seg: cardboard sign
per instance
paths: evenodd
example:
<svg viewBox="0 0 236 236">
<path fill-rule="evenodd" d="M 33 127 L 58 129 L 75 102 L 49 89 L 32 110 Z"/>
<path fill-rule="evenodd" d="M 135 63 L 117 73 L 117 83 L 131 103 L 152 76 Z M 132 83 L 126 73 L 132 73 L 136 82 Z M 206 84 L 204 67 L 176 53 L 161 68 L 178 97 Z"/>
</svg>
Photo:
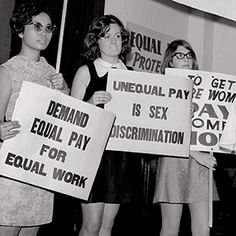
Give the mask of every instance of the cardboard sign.
<svg viewBox="0 0 236 236">
<path fill-rule="evenodd" d="M 79 198 L 87 200 L 111 129 L 115 117 L 112 113 L 83 102 L 54 90 L 29 82 L 24 82 L 13 114 L 12 120 L 18 120 L 21 125 L 21 132 L 15 137 L 4 141 L 0 151 L 0 171 L 1 175 L 48 189 L 70 195 Z"/>
<path fill-rule="evenodd" d="M 128 54 L 127 59 L 127 65 L 133 67 L 137 71 L 143 71 L 155 73 L 160 73 L 160 67 L 163 55 L 169 43 L 175 39 L 168 35 L 158 32 L 152 30 L 142 26 L 129 22 L 127 22 L 127 27 L 131 34 L 131 41 L 132 51 Z"/>
<path fill-rule="evenodd" d="M 193 91 L 193 101 L 195 108 L 194 116 L 192 120 L 191 150 L 205 151 L 216 152 L 221 152 L 220 148 L 218 143 L 227 120 L 229 112 L 236 97 L 236 76 L 212 72 L 191 70 L 176 69 L 166 68 L 166 75 L 173 76 L 180 78 L 188 78 L 193 81 L 194 86 Z"/>
<path fill-rule="evenodd" d="M 111 69 L 108 74 L 108 78 L 107 91 L 111 93 L 112 99 L 104 108 L 116 114 L 116 119 L 108 142 L 107 149 L 112 150 L 120 150 L 134 152 L 157 154 L 179 156 L 189 156 L 190 134 L 191 126 L 190 107 L 192 95 L 192 81 L 187 79 L 180 80 L 159 74 Z"/>
</svg>

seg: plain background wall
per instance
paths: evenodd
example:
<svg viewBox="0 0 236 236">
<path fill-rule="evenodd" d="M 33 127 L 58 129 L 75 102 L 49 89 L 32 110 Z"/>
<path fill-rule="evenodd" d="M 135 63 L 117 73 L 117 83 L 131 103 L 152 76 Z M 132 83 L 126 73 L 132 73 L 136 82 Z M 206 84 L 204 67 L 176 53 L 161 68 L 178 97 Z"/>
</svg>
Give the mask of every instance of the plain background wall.
<svg viewBox="0 0 236 236">
<path fill-rule="evenodd" d="M 219 72 L 231 74 L 236 75 L 236 59 L 235 61 L 236 55 L 236 22 L 232 21 L 222 18 L 217 18 L 215 23 L 214 26 L 214 34 L 213 55 L 213 61 L 212 70 Z"/>
<path fill-rule="evenodd" d="M 158 32 L 166 34 L 176 38 L 181 38 L 190 42 L 196 53 L 198 58 L 199 64 L 201 70 L 213 71 L 223 73 L 236 75 L 236 64 L 235 60 L 236 52 L 236 31 L 236 22 L 231 21 L 223 18 L 199 11 L 171 1 L 167 0 L 105 0 L 105 14 L 114 14 L 122 20 L 125 25 L 127 20 Z"/>
</svg>

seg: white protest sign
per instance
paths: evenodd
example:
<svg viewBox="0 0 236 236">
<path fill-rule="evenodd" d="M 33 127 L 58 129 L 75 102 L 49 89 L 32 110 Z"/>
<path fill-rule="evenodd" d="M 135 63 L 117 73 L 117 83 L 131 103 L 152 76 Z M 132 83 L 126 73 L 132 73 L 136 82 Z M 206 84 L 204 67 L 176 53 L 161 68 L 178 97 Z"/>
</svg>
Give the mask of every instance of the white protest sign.
<svg viewBox="0 0 236 236">
<path fill-rule="evenodd" d="M 227 153 L 235 154 L 236 152 L 236 103 L 233 103 L 230 112 L 229 110 L 229 115 L 225 126 L 219 143 L 220 149 L 226 152 Z"/>
<path fill-rule="evenodd" d="M 127 22 L 127 28 L 129 29 L 131 36 L 131 43 L 132 51 L 128 54 L 127 59 L 127 65 L 133 67 L 137 71 L 143 71 L 156 73 L 160 73 L 160 67 L 163 55 L 169 43 L 175 39 L 168 35 L 158 32 L 152 30 L 142 26 L 135 24 L 131 22 Z"/>
<path fill-rule="evenodd" d="M 86 200 L 87 200 L 110 132 L 115 117 L 112 113 L 88 104 L 54 90 L 29 82 L 23 82 L 22 88 L 14 111 L 12 119 L 20 121 L 21 127 L 21 132 L 15 137 L 4 141 L 0 151 L 0 174 L 21 181 Z"/>
<path fill-rule="evenodd" d="M 209 12 L 209 13 L 224 17 L 229 19 L 232 20 L 236 21 L 236 1 L 234 0 L 171 0 L 197 9 L 198 9 L 202 11 Z"/>
<path fill-rule="evenodd" d="M 193 92 L 193 101 L 195 108 L 194 116 L 192 120 L 191 150 L 205 151 L 216 152 L 221 152 L 218 143 L 220 138 L 230 111 L 232 104 L 235 100 L 236 96 L 236 76 L 212 72 L 191 70 L 176 69 L 166 68 L 166 75 L 179 77 L 180 78 L 188 78 L 192 80 L 194 85 Z"/>
<path fill-rule="evenodd" d="M 120 150 L 134 152 L 158 154 L 178 156 L 189 156 L 190 134 L 191 127 L 190 106 L 192 94 L 192 81 L 185 79 L 180 80 L 159 74 L 111 69 L 108 74 L 108 78 L 107 91 L 111 93 L 112 99 L 104 108 L 116 114 L 116 119 L 106 149 L 113 150 Z"/>
</svg>

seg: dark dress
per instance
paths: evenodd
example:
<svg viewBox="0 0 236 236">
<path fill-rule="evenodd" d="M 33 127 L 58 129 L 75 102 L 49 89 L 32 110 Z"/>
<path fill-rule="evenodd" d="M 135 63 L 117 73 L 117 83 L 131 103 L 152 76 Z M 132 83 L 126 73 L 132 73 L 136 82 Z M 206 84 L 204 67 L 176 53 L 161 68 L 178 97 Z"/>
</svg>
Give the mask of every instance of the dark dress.
<svg viewBox="0 0 236 236">
<path fill-rule="evenodd" d="M 140 164 L 140 158 L 136 157 L 134 153 L 123 152 L 117 151 L 111 151 L 105 150 L 91 191 L 88 201 L 90 203 L 95 202 L 116 203 L 120 203 L 129 202 L 134 199 L 137 192 L 138 180 Z M 83 100 L 88 101 L 94 93 L 96 91 L 102 90 L 106 91 L 107 75 L 106 73 L 103 77 L 98 77 L 95 67 L 93 62 L 87 64 L 90 74 L 90 82 L 88 86 Z"/>
</svg>

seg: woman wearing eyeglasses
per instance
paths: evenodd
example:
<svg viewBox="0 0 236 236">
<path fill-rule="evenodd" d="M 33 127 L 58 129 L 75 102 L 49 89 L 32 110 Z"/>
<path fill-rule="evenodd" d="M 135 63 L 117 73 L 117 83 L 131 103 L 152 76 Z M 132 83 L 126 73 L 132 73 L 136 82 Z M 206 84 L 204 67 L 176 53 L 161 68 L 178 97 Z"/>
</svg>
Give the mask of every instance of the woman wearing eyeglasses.
<svg viewBox="0 0 236 236">
<path fill-rule="evenodd" d="M 162 226 L 160 236 L 177 236 L 179 232 L 180 221 L 184 204 L 188 204 L 191 217 L 191 230 L 193 236 L 209 236 L 210 229 L 208 225 L 209 221 L 208 210 L 208 180 L 209 169 L 215 170 L 216 160 L 211 154 L 195 151 L 191 151 L 188 159 L 176 157 L 160 157 L 157 169 L 156 186 L 154 197 L 154 203 L 159 203 L 161 207 L 162 221 Z M 165 52 L 161 67 L 161 73 L 165 74 L 165 68 L 170 68 L 189 69 L 198 70 L 198 65 L 196 55 L 189 43 L 183 40 L 176 40 L 171 42 Z M 217 192 L 214 193 L 214 198 L 217 199 Z"/>
<path fill-rule="evenodd" d="M 1 139 L 6 139 L 11 138 L 19 132 L 14 129 L 21 126 L 15 121 L 11 121 L 12 113 L 22 85 L 22 81 L 29 81 L 51 88 L 59 90 L 64 93 L 68 94 L 69 90 L 61 74 L 55 72 L 55 70 L 44 58 L 40 56 L 41 51 L 47 48 L 51 39 L 55 28 L 52 23 L 50 14 L 46 7 L 37 5 L 31 1 L 25 1 L 25 3 L 14 9 L 10 24 L 13 33 L 18 37 L 21 42 L 21 49 L 18 55 L 11 58 L 0 66 L 0 129 Z M 0 177 L 0 236 L 35 236 L 40 225 L 50 223 L 52 219 L 53 207 L 53 193 L 30 185 L 2 177 Z"/>
</svg>

